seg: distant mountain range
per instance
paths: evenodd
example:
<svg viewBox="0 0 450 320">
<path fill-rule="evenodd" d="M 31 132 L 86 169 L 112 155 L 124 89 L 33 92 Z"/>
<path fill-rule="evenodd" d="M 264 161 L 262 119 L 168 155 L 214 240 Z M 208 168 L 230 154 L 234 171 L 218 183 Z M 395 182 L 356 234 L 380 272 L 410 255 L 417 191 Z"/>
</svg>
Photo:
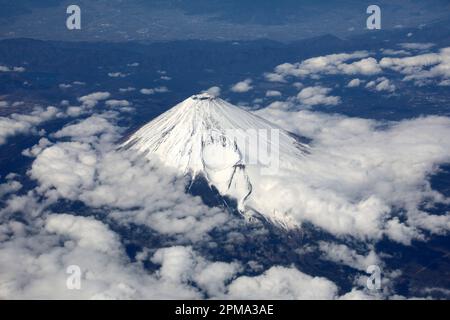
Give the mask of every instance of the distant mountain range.
<svg viewBox="0 0 450 320">
<path fill-rule="evenodd" d="M 235 0 L 220 1 L 216 0 L 146 0 L 120 0 L 94 1 L 80 0 L 75 3 L 81 7 L 82 19 L 82 29 L 74 32 L 67 30 L 65 22 L 67 17 L 66 8 L 73 3 L 65 0 L 44 0 L 40 1 L 22 0 L 0 0 L 0 38 L 27 37 L 50 40 L 77 41 L 184 40 L 192 39 L 213 40 L 252 40 L 264 38 L 281 41 L 292 41 L 309 38 L 329 33 L 344 37 L 362 33 L 366 31 L 367 8 L 372 2 L 354 0 L 326 1 L 295 0 L 269 1 Z M 399 0 L 379 0 L 376 4 L 382 8 L 382 28 L 386 30 L 397 28 L 412 28 L 430 24 L 441 19 L 447 19 L 450 8 L 449 2 L 444 0 L 417 1 Z"/>
</svg>

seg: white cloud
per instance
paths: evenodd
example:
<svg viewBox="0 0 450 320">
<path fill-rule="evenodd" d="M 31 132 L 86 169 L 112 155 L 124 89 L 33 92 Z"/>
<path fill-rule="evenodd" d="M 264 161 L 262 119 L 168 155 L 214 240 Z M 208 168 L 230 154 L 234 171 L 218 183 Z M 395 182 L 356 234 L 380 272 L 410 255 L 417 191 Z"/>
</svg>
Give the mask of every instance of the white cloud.
<svg viewBox="0 0 450 320">
<path fill-rule="evenodd" d="M 366 272 L 367 268 L 372 265 L 376 265 L 382 268 L 382 263 L 377 255 L 374 250 L 370 250 L 366 256 L 359 254 L 354 250 L 345 245 L 332 243 L 321 241 L 319 244 L 319 248 L 323 253 L 323 258 L 337 263 L 346 265 L 353 268 L 361 271 Z"/>
<path fill-rule="evenodd" d="M 132 87 L 129 87 L 125 88 L 121 88 L 118 90 L 122 93 L 131 92 L 136 90 L 136 88 Z"/>
<path fill-rule="evenodd" d="M 405 50 L 401 50 L 387 49 L 381 49 L 380 51 L 384 54 L 390 56 L 407 55 L 411 55 L 411 53 Z"/>
<path fill-rule="evenodd" d="M 205 92 L 215 97 L 219 97 L 221 93 L 221 88 L 217 86 L 214 86 L 202 92 Z"/>
<path fill-rule="evenodd" d="M 181 278 L 175 281 L 161 277 L 161 273 L 150 273 L 144 270 L 141 265 L 130 261 L 126 255 L 117 235 L 101 222 L 89 217 L 83 217 L 66 214 L 49 214 L 29 222 L 27 228 L 20 222 L 11 221 L 1 226 L 12 236 L 3 240 L 0 247 L 0 261 L 2 265 L 2 281 L 0 285 L 0 299 L 153 299 L 198 299 L 202 296 L 199 291 Z M 66 284 L 69 274 L 66 273 L 67 267 L 73 265 L 79 266 L 81 273 L 81 290 L 68 290 Z M 207 266 L 208 262 L 193 254 L 192 258 L 186 255 L 177 260 L 179 264 L 185 267 L 191 278 L 197 270 L 189 268 L 189 258 L 195 264 L 199 261 Z M 170 270 L 171 259 L 163 259 L 159 270 Z M 170 271 L 164 274 L 170 276 Z"/>
<path fill-rule="evenodd" d="M 285 78 L 284 77 L 282 74 L 274 73 L 265 73 L 264 76 L 266 79 L 267 80 L 271 82 L 286 82 Z"/>
<path fill-rule="evenodd" d="M 66 110 L 66 114 L 70 117 L 76 117 L 81 115 L 85 113 L 86 113 L 86 108 L 85 108 L 82 106 L 69 106 Z"/>
<path fill-rule="evenodd" d="M 276 90 L 268 90 L 265 95 L 267 96 L 265 97 L 277 97 L 281 96 L 281 92 Z"/>
<path fill-rule="evenodd" d="M 102 142 L 113 141 L 118 138 L 117 132 L 117 128 L 107 119 L 107 115 L 94 115 L 77 123 L 68 125 L 63 128 L 52 135 L 53 137 L 58 138 L 70 137 L 74 140 L 91 142 L 96 141 L 97 136 L 101 135 Z"/>
<path fill-rule="evenodd" d="M 8 194 L 16 192 L 22 188 L 22 184 L 19 182 L 14 180 L 8 179 L 7 178 L 8 181 L 6 183 L 0 184 L 0 198 L 1 198 Z"/>
<path fill-rule="evenodd" d="M 257 114 L 297 134 L 313 139 L 311 152 L 296 170 L 297 174 L 290 172 L 278 180 L 274 178 L 260 181 L 259 186 L 265 191 L 258 196 L 258 189 L 253 190 L 254 201 L 251 205 L 261 212 L 276 210 L 281 214 L 285 213 L 301 225 L 301 221 L 308 221 L 338 236 L 350 235 L 362 239 L 380 239 L 385 235 L 396 241 L 408 244 L 411 239 L 424 239 L 423 229 L 435 234 L 446 234 L 450 229 L 450 214 L 435 215 L 422 211 L 419 206 L 426 200 L 430 204 L 450 201 L 431 188 L 426 178 L 436 170 L 438 164 L 447 163 L 450 159 L 450 146 L 447 138 L 450 134 L 450 119 L 445 117 L 429 117 L 402 121 L 380 129 L 381 124 L 375 121 L 327 115 L 309 111 L 289 112 L 295 106 L 287 107 L 279 103 L 257 112 Z M 406 211 L 399 217 L 396 208 L 402 208 Z M 262 194 L 271 194 L 270 201 Z"/>
<path fill-rule="evenodd" d="M 361 80 L 357 78 L 353 79 L 347 84 L 347 87 L 356 87 L 360 86 L 361 82 Z"/>
<path fill-rule="evenodd" d="M 341 102 L 340 97 L 336 96 L 328 96 L 328 94 L 332 89 L 319 86 L 315 86 L 313 87 L 308 87 L 304 88 L 298 93 L 297 98 L 299 102 L 303 105 L 309 106 L 322 105 L 336 105 Z"/>
<path fill-rule="evenodd" d="M 30 114 L 18 114 L 14 113 L 8 117 L 0 117 L 0 145 L 6 143 L 7 139 L 12 136 L 19 134 L 26 134 L 32 132 L 36 129 L 36 127 L 45 122 L 53 119 L 58 116 L 59 110 L 52 106 L 50 106 L 45 109 L 41 107 L 35 107 Z"/>
<path fill-rule="evenodd" d="M 114 100 L 107 100 L 105 103 L 107 106 L 115 108 L 116 107 L 127 107 L 131 105 L 129 101 L 125 100 L 118 100 L 112 99 Z"/>
<path fill-rule="evenodd" d="M 387 91 L 391 92 L 395 91 L 395 85 L 391 84 L 389 80 L 387 79 L 385 79 L 381 81 L 375 86 L 375 90 L 380 91 Z"/>
<path fill-rule="evenodd" d="M 187 180 L 178 177 L 166 168 L 162 169 L 158 161 L 151 162 L 129 151 L 118 151 L 112 143 L 117 137 L 117 129 L 107 122 L 105 118 L 95 115 L 76 124 L 69 125 L 54 134 L 55 138 L 70 137 L 78 141 L 57 143 L 41 151 L 32 165 L 30 176 L 40 182 L 37 190 L 47 198 L 54 201 L 60 198 L 71 200 L 79 200 L 92 207 L 111 207 L 109 217 L 123 224 L 136 223 L 147 226 L 163 234 L 183 235 L 188 238 L 201 238 L 211 230 L 229 220 L 230 216 L 219 208 L 210 208 L 204 205 L 199 198 L 189 196 L 185 191 Z M 122 174 L 117 175 L 118 169 Z"/>
<path fill-rule="evenodd" d="M 350 64 L 342 64 L 337 66 L 337 67 L 341 73 L 346 74 L 348 75 L 353 74 L 372 75 L 380 73 L 382 71 L 376 59 L 369 57 L 352 63 Z"/>
<path fill-rule="evenodd" d="M 413 56 L 401 58 L 384 58 L 380 61 L 380 65 L 384 68 L 389 68 L 405 75 L 404 81 L 415 81 L 416 84 L 421 85 L 431 79 L 440 78 L 441 80 L 450 79 L 450 47 L 441 49 L 436 53 L 429 53 Z"/>
<path fill-rule="evenodd" d="M 189 247 L 176 245 L 165 248 L 151 248 L 134 263 L 129 260 L 118 235 L 105 224 L 111 222 L 124 226 L 129 224 L 145 226 L 163 235 L 197 243 L 215 228 L 222 228 L 234 218 L 219 208 L 209 208 L 198 198 L 185 194 L 186 182 L 156 161 L 148 161 L 126 150 L 117 150 L 113 143 L 121 129 L 106 123 L 115 119 L 107 113 L 70 124 L 55 133 L 54 138 L 70 138 L 77 141 L 51 143 L 43 139 L 30 156 L 37 156 L 29 173 L 39 186 L 26 196 L 13 196 L 6 203 L 6 209 L 0 209 L 0 262 L 3 268 L 0 286 L 0 298 L 117 298 L 121 299 L 164 298 L 197 299 L 201 298 L 294 299 L 372 298 L 357 288 L 339 298 L 337 285 L 325 278 L 308 275 L 292 267 L 274 266 L 255 276 L 242 275 L 243 266 L 235 262 L 210 261 Z M 449 124 L 440 118 L 435 118 L 418 131 L 417 124 L 411 129 L 422 133 L 422 138 L 411 143 L 405 153 L 414 152 L 414 164 L 397 163 L 402 170 L 418 170 L 417 178 L 407 179 L 413 173 L 396 172 L 393 163 L 402 161 L 403 155 L 387 157 L 388 164 L 379 164 L 388 151 L 398 150 L 412 134 L 399 129 L 388 132 L 387 139 L 374 122 L 308 112 L 276 114 L 278 110 L 265 110 L 266 115 L 275 114 L 278 120 L 295 132 L 314 138 L 311 159 L 301 164 L 306 167 L 301 175 L 269 183 L 270 199 L 256 199 L 263 207 L 272 201 L 279 210 L 287 209 L 298 222 L 308 221 L 334 234 L 372 239 L 385 234 L 402 242 L 418 236 L 416 228 L 425 227 L 438 232 L 447 229 L 447 218 L 429 219 L 417 212 L 406 217 L 406 222 L 395 221 L 385 212 L 380 216 L 370 211 L 402 201 L 409 203 L 411 209 L 421 201 L 421 195 L 440 197 L 417 186 L 417 181 L 423 181 L 426 167 L 445 157 L 446 145 L 435 139 Z M 326 259 L 362 270 L 363 265 L 376 260 L 375 255 L 328 243 L 320 246 Z M 46 207 L 61 198 L 80 201 L 91 208 L 100 208 L 108 214 L 104 222 L 88 217 L 48 213 Z M 67 265 L 78 264 L 83 271 L 82 290 L 66 290 Z M 22 219 L 33 219 L 24 223 L 16 221 L 4 222 L 8 212 L 21 212 Z M 156 266 L 155 271 L 144 270 L 141 264 L 149 258 Z M 9 193 L 20 186 L 8 185 L 3 188 Z M 400 141 L 383 146 L 394 138 Z M 434 149 L 439 142 L 442 149 Z M 394 197 L 392 190 L 400 190 Z M 372 202 L 374 207 L 362 205 Z M 106 139 L 92 138 L 97 137 L 110 136 Z M 365 201 L 370 194 L 374 199 Z"/>
<path fill-rule="evenodd" d="M 241 268 L 240 264 L 237 263 L 213 262 L 202 268 L 199 272 L 194 275 L 195 282 L 211 297 L 222 297 L 224 292 L 226 291 L 226 282 L 232 279 L 235 275 Z"/>
<path fill-rule="evenodd" d="M 0 72 L 24 72 L 27 70 L 23 67 L 12 67 L 4 66 L 0 65 Z"/>
<path fill-rule="evenodd" d="M 337 286 L 332 282 L 324 278 L 318 277 L 312 277 L 299 271 L 294 268 L 276 267 L 272 267 L 263 274 L 258 276 L 252 277 L 242 276 L 233 281 L 228 287 L 228 297 L 235 299 L 253 299 L 257 300 L 274 299 L 334 299 L 337 295 Z"/>
<path fill-rule="evenodd" d="M 119 248 L 120 246 L 119 240 L 117 235 L 109 230 L 102 222 L 86 217 L 79 217 L 67 214 L 57 214 L 53 215 L 49 215 L 46 220 L 45 228 L 48 232 L 66 236 L 77 241 L 77 246 L 111 254 Z"/>
<path fill-rule="evenodd" d="M 95 92 L 78 98 L 79 101 L 83 103 L 83 106 L 90 108 L 91 108 L 97 105 L 99 101 L 106 100 L 112 95 L 108 92 Z"/>
<path fill-rule="evenodd" d="M 162 86 L 158 87 L 154 88 L 154 89 L 156 93 L 162 93 L 169 92 L 169 89 L 165 86 Z"/>
<path fill-rule="evenodd" d="M 227 299 L 233 298 L 262 299 L 272 298 L 277 299 L 328 299 L 337 298 L 337 286 L 325 278 L 312 277 L 293 268 L 273 267 L 264 273 L 254 277 L 242 276 L 236 279 L 236 275 L 240 269 L 240 264 L 206 260 L 190 247 L 176 246 L 157 249 L 150 259 L 157 267 L 153 272 L 146 271 L 140 262 L 132 263 L 126 255 L 118 234 L 114 233 L 105 223 L 90 217 L 84 217 L 67 214 L 48 214 L 43 213 L 40 217 L 29 221 L 26 229 L 23 223 L 16 221 L 10 221 L 1 225 L 0 232 L 10 234 L 4 239 L 0 233 L 0 260 L 2 267 L 2 280 L 0 284 L 0 299 L 7 299 L 199 299 L 205 297 Z M 68 290 L 66 284 L 69 274 L 66 273 L 67 267 L 73 265 L 79 266 L 81 273 L 81 290 Z"/>
<path fill-rule="evenodd" d="M 246 79 L 246 80 L 239 82 L 235 84 L 231 87 L 231 91 L 239 93 L 242 93 L 247 92 L 253 89 L 252 82 L 252 80 L 250 79 Z"/>
<path fill-rule="evenodd" d="M 151 95 L 155 93 L 155 90 L 154 89 L 150 89 L 144 88 L 140 90 L 141 93 L 145 95 Z"/>
<path fill-rule="evenodd" d="M 415 81 L 415 85 L 423 85 L 429 83 L 431 78 L 443 78 L 441 80 L 450 79 L 450 48 L 442 48 L 436 53 L 426 53 L 412 56 L 411 52 L 422 52 L 433 47 L 435 44 L 425 43 L 404 43 L 400 45 L 404 50 L 381 49 L 382 53 L 391 57 L 385 57 L 378 61 L 374 58 L 369 56 L 371 54 L 366 51 L 360 51 L 349 53 L 332 54 L 310 58 L 301 62 L 293 63 L 284 63 L 277 66 L 272 73 L 265 73 L 264 76 L 268 81 L 279 82 L 286 82 L 286 78 L 290 77 L 319 79 L 323 75 L 362 75 L 367 76 L 376 75 L 382 73 L 384 69 L 390 69 L 405 75 L 404 81 Z M 383 82 L 378 91 L 393 91 L 393 86 Z M 403 55 L 407 57 L 395 57 Z"/>
<path fill-rule="evenodd" d="M 29 157 L 36 157 L 40 152 L 41 154 L 42 150 L 51 145 L 53 144 L 45 137 L 39 140 L 38 144 L 37 144 L 30 148 L 28 148 L 22 151 L 22 155 Z"/>
<path fill-rule="evenodd" d="M 381 91 L 394 92 L 396 88 L 390 81 L 390 80 L 384 77 L 380 77 L 375 80 L 371 81 L 366 84 L 366 88 L 372 89 L 376 91 Z"/>
<path fill-rule="evenodd" d="M 147 89 L 149 88 L 144 88 L 140 90 L 141 94 L 148 95 L 152 95 L 156 93 L 164 93 L 169 91 L 167 87 L 163 86 L 155 88 L 153 88 Z"/>
<path fill-rule="evenodd" d="M 405 49 L 412 50 L 426 50 L 431 48 L 435 46 L 435 44 L 431 43 L 400 43 L 399 46 Z"/>
<path fill-rule="evenodd" d="M 125 74 L 121 72 L 112 72 L 108 73 L 108 76 L 114 78 L 123 78 L 129 75 L 127 74 Z"/>
<path fill-rule="evenodd" d="M 33 177 L 38 179 L 40 183 L 39 189 L 43 191 L 47 189 L 49 194 L 55 195 L 69 199 L 76 199 L 76 197 L 81 190 L 90 188 L 94 185 L 95 169 L 94 164 L 96 163 L 97 157 L 96 153 L 87 144 L 83 144 L 79 142 L 69 142 L 55 145 L 45 149 L 38 156 L 33 164 L 31 173 Z"/>
<path fill-rule="evenodd" d="M 357 75 L 355 74 L 370 75 L 377 74 L 382 71 L 376 59 L 368 57 L 369 53 L 365 51 L 358 51 L 353 53 L 346 53 L 334 54 L 310 58 L 298 63 L 286 63 L 278 65 L 275 69 L 273 73 L 266 74 L 266 78 L 270 80 L 282 82 L 287 76 L 302 77 L 315 77 L 322 74 L 326 74 L 331 75 L 336 74 Z M 347 61 L 352 61 L 351 63 L 347 63 Z"/>
</svg>

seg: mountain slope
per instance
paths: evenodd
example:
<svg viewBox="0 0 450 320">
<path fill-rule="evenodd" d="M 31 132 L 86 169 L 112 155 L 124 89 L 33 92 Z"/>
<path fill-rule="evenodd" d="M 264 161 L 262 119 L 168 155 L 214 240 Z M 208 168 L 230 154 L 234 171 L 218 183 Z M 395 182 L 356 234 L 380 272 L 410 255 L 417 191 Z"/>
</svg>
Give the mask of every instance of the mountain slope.
<svg viewBox="0 0 450 320">
<path fill-rule="evenodd" d="M 134 149 L 150 158 L 154 155 L 158 156 L 164 164 L 175 168 L 183 174 L 194 177 L 201 175 L 222 194 L 236 199 L 238 203 L 238 209 L 243 213 L 258 212 L 273 221 L 274 215 L 261 212 L 248 204 L 256 185 L 266 176 L 276 175 L 281 166 L 284 170 L 295 170 L 299 161 L 307 152 L 308 147 L 298 141 L 294 135 L 261 118 L 233 105 L 223 100 L 205 93 L 190 97 L 142 127 L 124 143 L 122 147 Z"/>
</svg>

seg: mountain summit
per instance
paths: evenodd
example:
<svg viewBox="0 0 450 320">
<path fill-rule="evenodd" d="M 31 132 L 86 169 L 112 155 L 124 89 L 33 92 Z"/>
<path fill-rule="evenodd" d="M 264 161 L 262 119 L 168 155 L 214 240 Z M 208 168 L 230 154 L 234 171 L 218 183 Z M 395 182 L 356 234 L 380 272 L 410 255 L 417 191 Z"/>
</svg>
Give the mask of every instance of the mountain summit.
<svg viewBox="0 0 450 320">
<path fill-rule="evenodd" d="M 188 98 L 142 127 L 136 132 L 124 143 L 123 147 L 136 150 L 150 158 L 154 155 L 158 156 L 165 165 L 176 168 L 180 173 L 194 177 L 201 175 L 224 196 L 228 196 L 237 200 L 239 210 L 243 213 L 256 212 L 272 220 L 276 220 L 251 206 L 249 201 L 258 185 L 265 177 L 276 176 L 281 167 L 284 170 L 294 169 L 299 164 L 299 160 L 307 153 L 308 147 L 300 142 L 296 136 L 261 118 L 251 113 L 210 94 L 202 93 Z"/>
</svg>

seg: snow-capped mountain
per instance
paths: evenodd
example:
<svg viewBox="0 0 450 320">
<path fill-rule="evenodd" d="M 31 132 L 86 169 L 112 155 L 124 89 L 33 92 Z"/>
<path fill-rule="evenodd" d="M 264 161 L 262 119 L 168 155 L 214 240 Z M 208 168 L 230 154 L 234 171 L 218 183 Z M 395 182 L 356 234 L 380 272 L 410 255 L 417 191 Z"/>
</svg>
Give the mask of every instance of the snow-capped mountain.
<svg viewBox="0 0 450 320">
<path fill-rule="evenodd" d="M 142 127 L 129 138 L 122 147 L 134 149 L 150 158 L 157 155 L 164 164 L 175 168 L 183 174 L 194 177 L 201 175 L 223 195 L 237 199 L 239 211 L 245 214 L 259 213 L 270 220 L 285 226 L 289 225 L 286 219 L 278 217 L 276 212 L 263 212 L 250 201 L 262 180 L 278 174 L 280 167 L 284 171 L 294 170 L 307 152 L 308 146 L 301 143 L 296 136 L 249 112 L 211 95 L 205 93 L 192 96 L 177 105 Z"/>
</svg>

